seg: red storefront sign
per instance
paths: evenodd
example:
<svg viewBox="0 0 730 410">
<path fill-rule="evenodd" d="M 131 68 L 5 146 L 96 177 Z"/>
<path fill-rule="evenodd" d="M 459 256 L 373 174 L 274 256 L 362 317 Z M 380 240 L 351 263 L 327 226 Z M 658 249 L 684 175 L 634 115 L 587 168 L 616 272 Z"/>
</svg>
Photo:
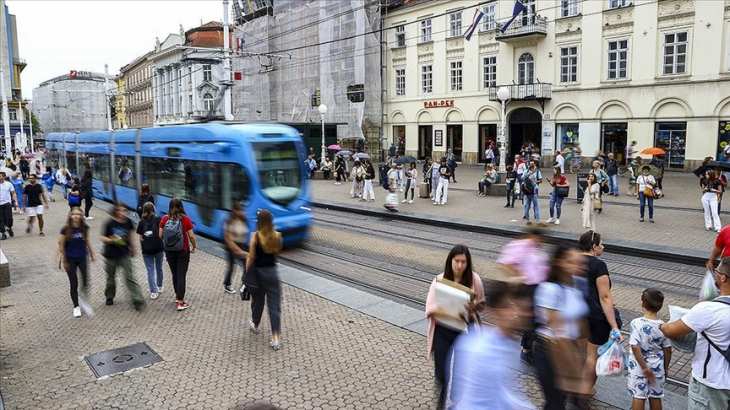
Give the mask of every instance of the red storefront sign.
<svg viewBox="0 0 730 410">
<path fill-rule="evenodd" d="M 424 104 L 424 108 L 440 108 L 453 107 L 454 105 L 454 100 L 438 100 L 434 101 L 425 101 Z"/>
</svg>

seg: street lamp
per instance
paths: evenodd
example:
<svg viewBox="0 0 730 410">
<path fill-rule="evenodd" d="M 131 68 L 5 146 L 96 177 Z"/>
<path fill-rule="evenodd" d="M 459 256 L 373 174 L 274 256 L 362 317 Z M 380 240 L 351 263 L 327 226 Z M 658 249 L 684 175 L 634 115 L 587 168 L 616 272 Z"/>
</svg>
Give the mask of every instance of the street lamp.
<svg viewBox="0 0 730 410">
<path fill-rule="evenodd" d="M 498 139 L 500 155 L 499 173 L 506 173 L 506 140 L 505 136 L 506 126 L 506 105 L 510 97 L 510 90 L 506 87 L 500 87 L 497 91 L 497 98 L 500 100 L 502 109 L 501 126 L 498 135 Z"/>
<path fill-rule="evenodd" d="M 325 138 L 325 127 L 324 116 L 328 109 L 326 105 L 323 104 L 319 105 L 318 110 L 321 115 L 322 128 L 321 143 L 322 143 L 321 150 L 321 157 L 320 159 L 322 165 L 326 155 Z"/>
</svg>

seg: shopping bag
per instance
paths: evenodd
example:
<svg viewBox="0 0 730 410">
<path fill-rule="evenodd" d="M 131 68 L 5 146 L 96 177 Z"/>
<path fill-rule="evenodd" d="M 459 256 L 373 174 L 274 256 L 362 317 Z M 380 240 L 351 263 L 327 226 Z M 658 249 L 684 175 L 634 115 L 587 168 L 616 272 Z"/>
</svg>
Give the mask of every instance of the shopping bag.
<svg viewBox="0 0 730 410">
<path fill-rule="evenodd" d="M 690 332 L 692 333 L 676 338 L 670 339 L 670 342 L 673 348 L 685 353 L 694 353 L 697 337 L 697 332 Z M 670 322 L 678 320 L 687 313 L 689 312 L 689 310 L 678 306 L 669 305 L 670 318 Z"/>
<path fill-rule="evenodd" d="M 612 377 L 623 376 L 624 374 L 626 362 L 626 356 L 625 351 L 621 344 L 616 339 L 610 339 L 608 342 L 599 348 L 599 356 L 596 363 L 596 372 L 597 376 Z"/>
<path fill-rule="evenodd" d="M 707 270 L 703 280 L 703 283 L 700 291 L 699 300 L 702 301 L 711 300 L 719 296 L 719 292 L 716 286 L 713 273 L 709 270 Z"/>
</svg>

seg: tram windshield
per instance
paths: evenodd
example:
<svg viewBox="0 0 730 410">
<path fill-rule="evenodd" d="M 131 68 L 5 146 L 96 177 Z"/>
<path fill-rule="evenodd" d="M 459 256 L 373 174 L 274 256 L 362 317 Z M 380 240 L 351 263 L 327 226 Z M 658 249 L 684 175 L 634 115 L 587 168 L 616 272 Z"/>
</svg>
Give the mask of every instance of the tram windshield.
<svg viewBox="0 0 730 410">
<path fill-rule="evenodd" d="M 290 141 L 253 142 L 261 184 L 261 190 L 264 195 L 276 203 L 286 205 L 295 199 L 301 188 L 301 168 L 295 142 Z"/>
</svg>

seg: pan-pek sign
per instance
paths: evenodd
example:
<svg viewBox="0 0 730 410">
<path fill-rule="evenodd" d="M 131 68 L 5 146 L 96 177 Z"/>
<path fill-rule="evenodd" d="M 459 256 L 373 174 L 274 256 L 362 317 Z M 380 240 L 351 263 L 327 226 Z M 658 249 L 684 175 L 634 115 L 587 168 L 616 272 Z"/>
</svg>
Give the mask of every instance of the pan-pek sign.
<svg viewBox="0 0 730 410">
<path fill-rule="evenodd" d="M 454 107 L 454 100 L 437 100 L 435 101 L 425 101 L 424 104 L 424 108 L 439 108 Z"/>
</svg>

